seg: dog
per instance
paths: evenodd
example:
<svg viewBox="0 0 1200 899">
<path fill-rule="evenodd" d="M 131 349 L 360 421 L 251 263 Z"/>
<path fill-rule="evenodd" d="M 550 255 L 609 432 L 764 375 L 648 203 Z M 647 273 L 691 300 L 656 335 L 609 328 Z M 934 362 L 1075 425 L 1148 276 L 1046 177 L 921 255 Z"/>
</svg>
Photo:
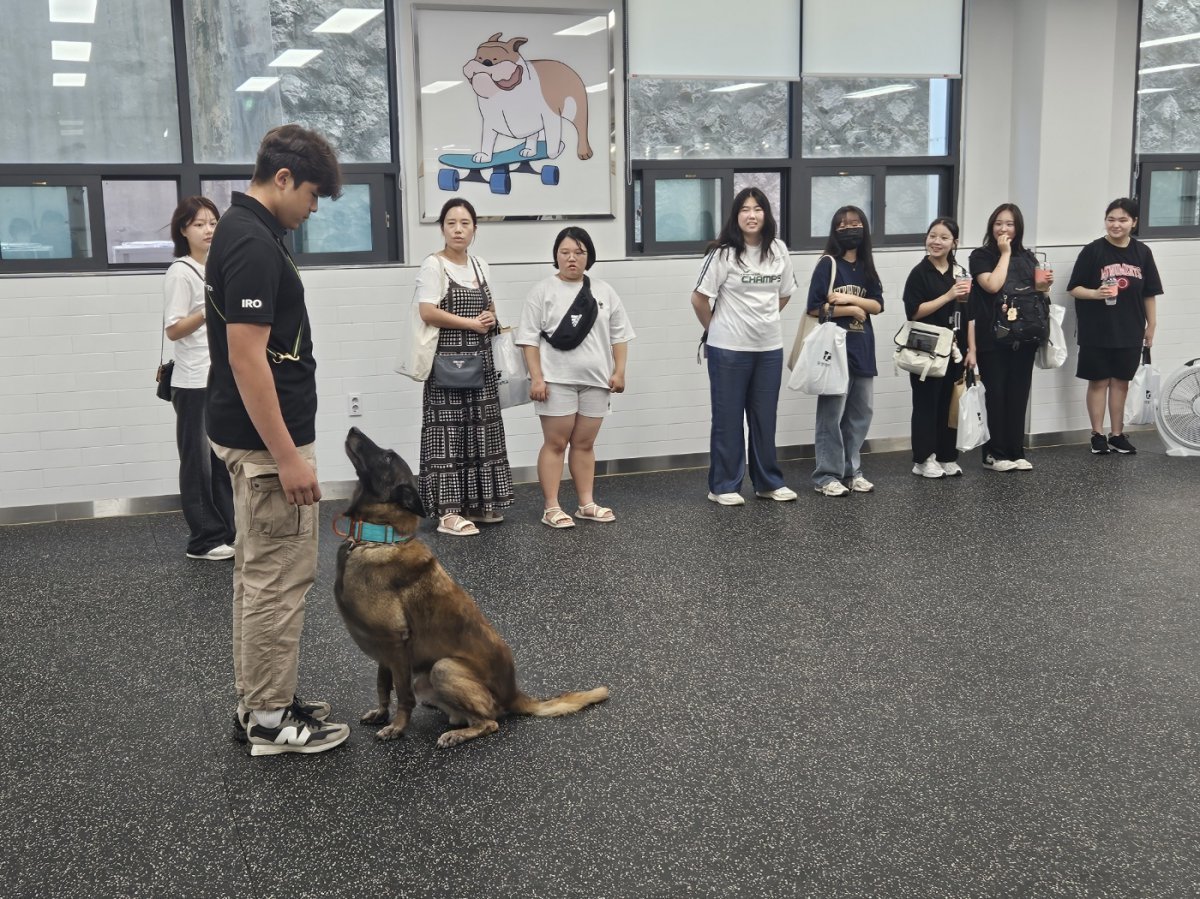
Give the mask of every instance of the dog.
<svg viewBox="0 0 1200 899">
<path fill-rule="evenodd" d="M 490 163 L 498 136 L 503 135 L 526 140 L 519 154 L 526 159 L 537 155 L 537 142 L 544 139 L 549 158 L 557 158 L 564 150 L 563 119 L 570 121 L 577 131 L 577 155 L 580 160 L 589 159 L 593 154 L 588 139 L 588 106 L 586 90 L 581 77 L 572 68 L 557 60 L 526 60 L 518 49 L 529 41 L 524 36 L 501 42 L 502 32 L 493 35 L 478 47 L 476 56 L 466 63 L 462 71 L 475 92 L 483 123 L 480 151 L 472 157 L 476 163 Z"/>
<path fill-rule="evenodd" d="M 336 605 L 354 642 L 377 663 L 377 707 L 362 715 L 361 724 L 383 725 L 376 736 L 383 741 L 401 737 L 417 700 L 446 713 L 453 728 L 440 736 L 438 746 L 444 749 L 498 730 L 498 719 L 508 714 L 554 717 L 569 714 L 609 698 L 608 687 L 566 693 L 547 700 L 532 699 L 517 687 L 512 651 L 483 615 L 474 601 L 440 564 L 431 550 L 414 535 L 425 512 L 411 469 L 397 453 L 379 447 L 355 427 L 350 429 L 344 445 L 359 480 L 345 516 L 349 518 L 348 539 L 339 547 L 335 588 Z M 388 722 L 392 691 L 396 697 L 396 712 Z"/>
</svg>

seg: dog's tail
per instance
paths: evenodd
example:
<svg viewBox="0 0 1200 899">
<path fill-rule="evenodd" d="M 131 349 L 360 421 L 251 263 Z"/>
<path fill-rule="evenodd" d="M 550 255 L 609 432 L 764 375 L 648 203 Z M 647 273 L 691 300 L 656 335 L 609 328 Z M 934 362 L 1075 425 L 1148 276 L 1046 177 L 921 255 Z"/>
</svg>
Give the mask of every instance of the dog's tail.
<svg viewBox="0 0 1200 899">
<path fill-rule="evenodd" d="M 546 700 L 538 700 L 520 693 L 510 707 L 511 713 L 541 717 L 555 717 L 574 713 L 589 705 L 601 702 L 610 697 L 608 687 L 598 687 L 589 691 L 568 692 Z"/>
</svg>

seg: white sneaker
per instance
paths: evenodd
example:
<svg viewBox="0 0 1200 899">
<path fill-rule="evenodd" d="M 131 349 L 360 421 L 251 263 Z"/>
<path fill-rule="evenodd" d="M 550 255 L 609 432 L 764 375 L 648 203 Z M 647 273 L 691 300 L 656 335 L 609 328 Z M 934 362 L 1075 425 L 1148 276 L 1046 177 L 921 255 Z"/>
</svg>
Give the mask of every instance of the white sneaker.
<svg viewBox="0 0 1200 899">
<path fill-rule="evenodd" d="M 983 462 L 983 468 L 1000 472 L 1006 472 L 1016 470 L 1017 466 L 1014 462 L 1007 460 L 998 460 L 989 455 Z"/>
<path fill-rule="evenodd" d="M 710 492 L 708 495 L 709 500 L 718 504 L 728 506 L 733 506 L 745 504 L 745 498 L 739 493 L 731 493 L 715 494 Z"/>
<path fill-rule="evenodd" d="M 854 492 L 863 493 L 873 492 L 874 488 L 874 484 L 861 475 L 854 477 L 849 488 Z"/>
<path fill-rule="evenodd" d="M 962 476 L 964 471 L 958 463 L 951 461 L 953 462 L 939 463 L 945 475 L 949 477 Z"/>
<path fill-rule="evenodd" d="M 1013 463 L 1015 470 L 1028 471 L 1033 469 L 1033 465 L 1029 460 L 1022 458 L 1023 459 L 1014 460 Z"/>
<path fill-rule="evenodd" d="M 944 477 L 946 473 L 943 468 L 937 461 L 935 455 L 931 455 L 923 462 L 919 463 L 915 463 L 912 469 L 912 474 L 926 478 L 933 479 Z"/>
<path fill-rule="evenodd" d="M 820 493 L 828 497 L 838 497 L 847 495 L 850 491 L 846 486 L 839 481 L 832 480 L 822 485 L 814 487 L 816 493 Z"/>
<path fill-rule="evenodd" d="M 785 486 L 782 486 L 771 491 L 762 491 L 756 492 L 756 497 L 782 502 L 796 500 L 797 496 L 796 492 Z"/>
<path fill-rule="evenodd" d="M 234 558 L 235 554 L 235 548 L 224 543 L 202 554 L 187 553 L 187 558 L 197 560 L 228 560 Z"/>
</svg>

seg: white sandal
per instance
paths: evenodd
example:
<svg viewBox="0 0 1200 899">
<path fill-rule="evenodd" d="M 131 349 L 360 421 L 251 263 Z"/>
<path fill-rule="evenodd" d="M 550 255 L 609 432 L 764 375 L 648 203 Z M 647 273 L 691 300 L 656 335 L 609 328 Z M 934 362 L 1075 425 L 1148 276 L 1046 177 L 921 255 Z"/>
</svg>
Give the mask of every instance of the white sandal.
<svg viewBox="0 0 1200 899">
<path fill-rule="evenodd" d="M 575 514 L 576 518 L 604 523 L 609 523 L 615 521 L 615 515 L 611 508 L 604 507 L 593 501 L 583 505 L 578 508 Z"/>
<path fill-rule="evenodd" d="M 557 529 L 562 529 L 575 527 L 575 521 L 560 507 L 552 507 L 544 510 L 541 522 L 549 527 Z"/>
<path fill-rule="evenodd" d="M 439 520 L 438 533 L 460 536 L 478 535 L 479 531 L 475 524 L 457 513 L 443 515 Z"/>
</svg>

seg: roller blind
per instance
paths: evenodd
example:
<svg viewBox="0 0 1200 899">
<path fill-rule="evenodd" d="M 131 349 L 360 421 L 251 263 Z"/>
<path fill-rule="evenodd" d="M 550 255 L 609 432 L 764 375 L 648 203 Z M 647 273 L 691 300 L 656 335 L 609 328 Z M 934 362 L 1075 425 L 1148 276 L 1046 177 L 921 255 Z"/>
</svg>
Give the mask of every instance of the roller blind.
<svg viewBox="0 0 1200 899">
<path fill-rule="evenodd" d="M 857 76 L 960 77 L 963 22 L 963 0 L 857 0 L 852 4 L 839 0 L 803 0 L 803 71 L 805 76 Z"/>
<path fill-rule="evenodd" d="M 751 4 L 722 0 L 627 0 L 628 66 L 632 77 L 776 81 L 800 78 L 800 0 L 754 0 Z"/>
</svg>

